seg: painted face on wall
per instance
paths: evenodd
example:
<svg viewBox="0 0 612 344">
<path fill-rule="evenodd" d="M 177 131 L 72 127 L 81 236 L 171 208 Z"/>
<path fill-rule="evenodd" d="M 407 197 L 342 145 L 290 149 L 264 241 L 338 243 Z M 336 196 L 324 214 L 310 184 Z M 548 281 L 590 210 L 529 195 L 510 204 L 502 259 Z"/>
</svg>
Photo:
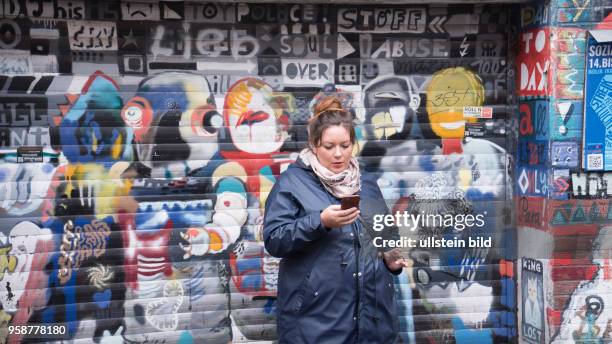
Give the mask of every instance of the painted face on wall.
<svg viewBox="0 0 612 344">
<path fill-rule="evenodd" d="M 7 239 L 1 232 L 0 235 L 0 242 L 2 246 L 0 250 L 5 258 L 2 264 L 2 273 L 0 273 L 0 281 L 4 287 L 8 287 L 7 292 L 0 293 L 0 303 L 5 311 L 14 312 L 18 310 L 20 301 L 22 294 L 27 291 L 26 286 L 29 276 L 37 273 L 31 269 L 33 263 L 37 245 L 40 236 L 44 234 L 49 235 L 48 231 L 44 231 L 32 222 L 25 221 L 13 226 Z"/>
<path fill-rule="evenodd" d="M 112 79 L 98 71 L 90 77 L 83 87 L 81 94 L 63 117 L 59 126 L 59 134 L 62 151 L 70 162 L 111 162 L 120 160 L 129 161 L 132 157 L 132 151 L 131 147 L 132 137 L 131 131 L 125 129 L 125 124 L 119 113 L 122 106 L 122 101 L 119 95 L 118 87 Z"/>
<path fill-rule="evenodd" d="M 476 122 L 476 118 L 469 118 L 465 119 L 463 115 L 463 108 L 466 106 L 482 106 L 484 99 L 484 89 L 480 78 L 474 73 L 462 67 L 444 69 L 435 73 L 432 78 L 426 90 L 427 98 L 426 108 L 429 118 L 432 130 L 442 138 L 463 138 L 465 131 L 465 122 Z"/>
<path fill-rule="evenodd" d="M 380 140 L 389 140 L 413 138 L 411 139 L 421 138 L 422 136 L 416 112 L 420 104 L 420 97 L 414 90 L 408 78 L 396 76 L 384 76 L 372 80 L 364 89 L 364 106 L 366 110 L 366 123 L 368 136 L 373 139 Z"/>
<path fill-rule="evenodd" d="M 224 107 L 224 118 L 234 144 L 240 151 L 255 154 L 264 154 L 278 151 L 288 137 L 289 121 L 289 111 L 294 99 L 289 95 L 283 95 L 275 94 L 270 86 L 261 80 L 253 78 L 246 78 L 238 81 L 228 90 Z"/>
<path fill-rule="evenodd" d="M 342 126 L 336 125 L 338 126 L 331 126 L 324 130 L 322 135 L 320 145 L 313 148 L 313 150 L 319 162 L 326 168 L 335 173 L 339 173 L 347 169 L 352 155 L 353 147 L 348 130 Z"/>
<path fill-rule="evenodd" d="M 152 167 L 169 166 L 179 163 L 175 170 L 171 168 L 173 177 L 183 176 L 190 171 L 204 165 L 218 150 L 217 136 L 219 128 L 223 125 L 221 116 L 217 111 L 208 81 L 201 75 L 182 72 L 166 72 L 144 79 L 139 85 L 137 94 L 125 104 L 121 112 L 123 119 L 134 131 L 138 158 L 144 164 Z"/>
</svg>

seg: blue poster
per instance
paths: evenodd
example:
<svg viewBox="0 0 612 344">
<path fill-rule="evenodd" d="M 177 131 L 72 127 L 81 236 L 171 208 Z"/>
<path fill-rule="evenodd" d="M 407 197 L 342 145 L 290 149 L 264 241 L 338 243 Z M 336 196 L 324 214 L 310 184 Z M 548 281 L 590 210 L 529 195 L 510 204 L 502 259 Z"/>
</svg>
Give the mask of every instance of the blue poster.
<svg viewBox="0 0 612 344">
<path fill-rule="evenodd" d="M 612 171 L 612 30 L 594 30 L 589 32 L 587 46 L 585 89 L 584 115 L 583 156 L 583 168 L 590 171 Z"/>
</svg>

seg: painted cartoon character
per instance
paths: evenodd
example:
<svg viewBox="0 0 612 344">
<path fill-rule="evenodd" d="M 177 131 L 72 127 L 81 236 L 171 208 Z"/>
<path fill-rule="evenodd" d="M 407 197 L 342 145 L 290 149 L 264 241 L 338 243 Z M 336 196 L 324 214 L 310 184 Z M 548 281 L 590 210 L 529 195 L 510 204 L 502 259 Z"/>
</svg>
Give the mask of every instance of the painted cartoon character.
<svg viewBox="0 0 612 344">
<path fill-rule="evenodd" d="M 572 293 L 567 307 L 563 313 L 562 321 L 558 331 L 554 336 L 551 343 L 560 344 L 570 341 L 578 342 L 607 343 L 612 337 L 612 306 L 612 296 L 609 291 L 612 290 L 612 261 L 610 255 L 612 251 L 612 242 L 609 238 L 612 234 L 612 226 L 606 225 L 601 228 L 593 244 L 592 265 L 594 273 L 591 279 L 580 281 Z"/>
<path fill-rule="evenodd" d="M 115 251 L 115 246 L 122 248 L 121 234 L 113 216 L 115 198 L 124 195 L 122 186 L 115 181 L 119 179 L 119 171 L 128 166 L 132 156 L 132 130 L 126 127 L 120 115 L 122 104 L 118 86 L 110 77 L 100 72 L 96 72 L 86 79 L 79 95 L 67 94 L 68 104 L 60 107 L 61 116 L 56 118 L 59 140 L 59 149 L 69 163 L 52 169 L 47 164 L 43 165 L 43 173 L 54 173 L 41 206 L 41 233 L 48 230 L 51 234 L 48 263 L 44 267 L 48 295 L 47 307 L 33 307 L 29 323 L 50 323 L 65 321 L 67 325 L 67 336 L 74 336 L 83 326 L 88 329 L 82 334 L 89 334 L 97 340 L 106 331 L 115 332 L 122 324 L 125 295 L 123 268 L 115 263 L 123 261 L 121 251 Z M 95 266 L 101 267 L 107 273 L 90 276 L 88 272 Z"/>
<path fill-rule="evenodd" d="M 410 78 L 403 76 L 388 75 L 375 78 L 364 87 L 362 100 L 365 111 L 364 121 L 362 125 L 365 139 L 361 152 L 361 157 L 375 157 L 384 155 L 386 151 L 409 140 L 419 140 L 417 142 L 424 142 L 424 136 L 421 124 L 417 115 L 421 100 L 416 88 Z M 368 159 L 365 167 L 370 170 L 375 171 L 379 169 L 379 159 Z"/>
<path fill-rule="evenodd" d="M 368 138 L 375 140 L 388 140 L 417 139 L 423 137 L 418 120 L 417 113 L 421 100 L 416 90 L 411 81 L 408 77 L 391 75 L 389 76 L 381 76 L 369 82 L 363 89 L 364 97 L 363 103 L 366 110 L 365 124 L 367 125 L 366 130 Z"/>
<path fill-rule="evenodd" d="M 277 177 L 295 158 L 279 150 L 288 138 L 289 120 L 293 107 L 293 99 L 290 95 L 277 93 L 264 81 L 254 78 L 244 78 L 236 82 L 228 89 L 224 107 L 224 122 L 229 133 L 231 148 L 223 149 L 214 157 L 209 165 L 193 176 L 211 176 L 217 198 L 214 207 L 213 221 L 210 226 L 241 235 L 232 249 L 230 258 L 231 278 L 230 284 L 232 316 L 243 335 L 250 339 L 273 339 L 275 335 L 275 320 L 274 309 L 278 268 L 279 260 L 265 252 L 263 243 L 262 228 L 265 200 Z M 262 309 L 265 314 L 253 313 L 251 309 Z M 189 237 L 191 244 L 197 242 L 197 237 Z M 186 250 L 186 254 L 194 254 L 193 250 Z M 224 245 L 233 241 L 223 240 Z"/>
<path fill-rule="evenodd" d="M 229 274 L 227 249 L 238 239 L 242 225 L 246 219 L 246 197 L 231 193 L 214 195 L 210 185 L 215 179 L 212 174 L 200 174 L 214 158 L 219 146 L 218 135 L 223 120 L 217 109 L 207 79 L 196 73 L 166 72 L 144 79 L 140 84 L 137 92 L 123 108 L 122 115 L 126 122 L 134 131 L 136 149 L 139 161 L 121 175 L 131 186 L 129 195 L 119 206 L 119 221 L 124 233 L 127 293 L 124 337 L 136 341 L 153 340 L 156 332 L 180 331 L 182 340 L 206 338 L 207 342 L 226 343 L 231 340 L 229 301 Z M 193 315 L 188 318 L 180 315 L 189 312 Z"/>
<path fill-rule="evenodd" d="M 410 211 L 427 214 L 446 212 L 453 214 L 485 214 L 485 226 L 472 235 L 470 230 L 455 234 L 465 239 L 476 234 L 489 235 L 495 240 L 498 233 L 502 232 L 503 222 L 493 220 L 502 217 L 503 208 L 494 206 L 494 200 L 504 199 L 510 183 L 505 176 L 507 154 L 502 147 L 488 140 L 465 138 L 465 124 L 478 119 L 463 117 L 464 106 L 481 106 L 484 102 L 484 89 L 478 76 L 465 68 L 449 68 L 435 73 L 425 88 L 429 126 L 435 135 L 441 138 L 440 143 L 420 144 L 420 140 L 407 140 L 386 146 L 386 152 L 379 165 L 386 169 L 378 180 L 385 197 L 394 204 L 394 211 Z M 489 321 L 490 310 L 496 306 L 493 286 L 487 282 L 495 278 L 488 267 L 496 258 L 496 252 L 485 248 L 455 250 L 413 249 L 409 254 L 414 266 L 410 277 L 416 286 L 414 290 L 416 297 L 447 301 L 434 304 L 424 311 L 435 313 L 443 309 L 462 309 L 471 305 L 463 304 L 466 295 L 477 295 L 484 300 L 478 304 L 479 308 L 468 316 L 459 312 L 449 323 L 438 325 L 460 330 L 469 336 L 455 338 L 459 342 L 492 341 L 492 332 L 476 330 L 483 323 Z M 450 235 L 448 230 L 439 228 L 427 235 Z"/>
<path fill-rule="evenodd" d="M 537 280 L 534 278 L 527 278 L 527 293 L 528 297 L 524 305 L 525 322 L 536 328 L 541 329 L 541 319 L 540 302 L 538 298 L 538 293 Z"/>
<path fill-rule="evenodd" d="M 475 118 L 464 118 L 464 106 L 482 106 L 484 99 L 484 88 L 480 79 L 474 72 L 462 67 L 444 69 L 435 73 L 432 77 L 426 90 L 427 101 L 426 108 L 432 130 L 441 138 L 464 138 L 466 121 L 472 123 L 478 120 Z"/>
<path fill-rule="evenodd" d="M 208 80 L 199 74 L 183 72 L 164 72 L 142 80 L 135 95 L 123 107 L 121 115 L 128 127 L 133 130 L 139 164 L 136 168 L 153 177 L 173 178 L 186 176 L 190 172 L 207 164 L 209 159 L 218 151 L 218 132 L 223 123 L 223 119 L 217 111 Z"/>
<path fill-rule="evenodd" d="M 112 164 L 117 161 L 132 161 L 132 131 L 126 127 L 121 117 L 120 112 L 122 101 L 118 91 L 119 87 L 110 77 L 99 71 L 91 75 L 83 87 L 81 93 L 63 116 L 59 125 L 59 135 L 61 150 L 70 163 L 87 163 L 91 162 Z"/>
<path fill-rule="evenodd" d="M 238 238 L 228 238 L 226 233 L 211 227 L 213 216 L 212 190 L 209 179 L 186 177 L 179 180 L 155 181 L 143 178 L 134 179 L 126 204 L 122 205 L 119 216 L 127 249 L 125 253 L 126 282 L 128 287 L 125 306 L 126 312 L 126 325 L 125 338 L 136 341 L 153 340 L 155 333 L 173 331 L 179 332 L 184 340 L 194 340 L 204 338 L 211 343 L 226 343 L 231 340 L 229 301 L 229 270 L 227 266 L 228 253 L 223 251 L 227 243 Z M 190 317 L 181 317 L 185 313 L 190 313 Z"/>
<path fill-rule="evenodd" d="M 47 266 L 48 302 L 45 308 L 34 310 L 30 323 L 52 323 L 60 321 L 67 321 L 67 336 L 73 336 L 77 333 L 90 334 L 97 342 L 105 331 L 116 332 L 123 324 L 123 305 L 125 294 L 123 267 L 116 264 L 123 261 L 123 245 L 121 233 L 113 215 L 115 208 L 113 201 L 125 196 L 125 189 L 116 182 L 118 175 L 112 177 L 113 166 L 108 171 L 103 164 L 93 163 L 89 164 L 69 164 L 61 166 L 56 171 L 43 207 L 43 225 L 50 230 L 53 240 L 53 246 Z M 93 269 L 101 269 L 101 273 L 92 274 Z M 128 162 L 119 162 L 117 164 L 128 166 Z"/>
</svg>

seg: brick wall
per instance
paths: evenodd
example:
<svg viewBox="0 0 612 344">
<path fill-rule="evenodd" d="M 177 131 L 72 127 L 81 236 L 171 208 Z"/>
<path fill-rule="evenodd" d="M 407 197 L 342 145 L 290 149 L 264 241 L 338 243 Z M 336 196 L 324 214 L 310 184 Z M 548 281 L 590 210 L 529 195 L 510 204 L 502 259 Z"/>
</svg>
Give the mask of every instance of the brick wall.
<svg viewBox="0 0 612 344">
<path fill-rule="evenodd" d="M 587 30 L 611 28 L 611 5 L 605 1 L 550 1 L 522 5 L 519 43 L 533 42 L 531 54 L 521 47 L 518 59 L 529 72 L 520 73 L 517 89 L 519 97 L 519 145 L 517 169 L 517 196 L 519 264 L 519 324 L 521 340 L 528 343 L 560 343 L 593 341 L 604 342 L 612 338 L 612 316 L 608 307 L 612 300 L 610 278 L 610 226 L 612 219 L 610 208 L 610 172 L 587 172 L 582 166 L 585 101 L 585 58 Z M 523 67 L 517 64 L 517 72 Z"/>
</svg>

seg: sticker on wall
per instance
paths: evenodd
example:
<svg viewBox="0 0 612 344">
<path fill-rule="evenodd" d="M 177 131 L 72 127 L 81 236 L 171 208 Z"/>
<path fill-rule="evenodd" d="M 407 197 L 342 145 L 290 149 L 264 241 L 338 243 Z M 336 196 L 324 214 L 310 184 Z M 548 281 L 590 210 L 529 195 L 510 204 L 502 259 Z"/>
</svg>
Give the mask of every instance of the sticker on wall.
<svg viewBox="0 0 612 344">
<path fill-rule="evenodd" d="M 283 82 L 285 86 L 322 86 L 327 83 L 334 83 L 334 60 L 314 59 L 282 59 L 283 77 Z"/>
<path fill-rule="evenodd" d="M 486 133 L 486 130 L 485 123 L 466 123 L 465 126 L 465 137 L 484 137 Z"/>
<path fill-rule="evenodd" d="M 117 50 L 117 35 L 116 24 L 112 22 L 78 21 L 68 21 L 67 24 L 69 36 L 70 48 L 72 51 L 93 50 L 109 50 L 107 51 Z"/>
<path fill-rule="evenodd" d="M 583 157 L 583 168 L 590 171 L 612 170 L 612 41 L 612 30 L 595 30 L 588 32 L 587 51 L 584 112 Z"/>
<path fill-rule="evenodd" d="M 160 17 L 159 4 L 157 3 L 139 3 L 133 2 L 125 3 L 121 3 L 122 19 L 126 21 L 143 20 L 159 21 Z"/>
<path fill-rule="evenodd" d="M 355 85 L 359 83 L 359 76 L 360 74 L 359 69 L 360 67 L 359 62 L 355 62 L 347 60 L 338 60 L 338 71 L 336 74 L 336 84 L 344 84 Z"/>
<path fill-rule="evenodd" d="M 567 199 L 569 191 L 571 185 L 571 181 L 569 169 L 554 169 L 553 174 L 552 190 L 551 194 L 552 198 L 559 199 Z"/>
<path fill-rule="evenodd" d="M 528 166 L 523 166 L 519 168 L 516 182 L 518 186 L 519 195 L 547 197 L 549 184 L 548 176 L 548 172 L 545 168 Z"/>
<path fill-rule="evenodd" d="M 41 146 L 21 146 L 23 147 L 18 147 L 17 152 L 17 163 L 32 163 L 43 162 L 43 152 Z"/>
<path fill-rule="evenodd" d="M 337 14 L 338 32 L 352 32 L 399 33 L 425 33 L 427 16 L 424 8 L 393 8 L 379 7 L 374 9 L 368 8 L 353 7 L 351 8 L 342 8 L 338 9 Z M 438 30 L 444 30 L 441 26 Z M 376 18 L 376 20 L 371 20 L 371 18 Z"/>
<path fill-rule="evenodd" d="M 551 73 L 548 72 L 550 65 L 550 30 L 546 28 L 525 31 L 520 34 L 519 43 L 519 50 L 517 58 L 517 83 L 519 87 L 518 92 L 518 96 L 546 96 L 550 95 Z"/>
<path fill-rule="evenodd" d="M 478 118 L 491 119 L 493 111 L 492 107 L 472 106 L 464 106 L 463 109 L 463 114 L 464 118 Z"/>
<path fill-rule="evenodd" d="M 578 167 L 578 146 L 577 142 L 570 141 L 570 142 L 562 142 L 553 142 L 551 147 L 552 153 L 552 166 L 559 167 Z"/>
<path fill-rule="evenodd" d="M 522 338 L 526 343 L 537 344 L 544 343 L 544 313 L 543 306 L 544 302 L 543 297 L 543 265 L 540 261 L 523 257 L 522 260 L 521 281 L 522 291 Z"/>
</svg>

